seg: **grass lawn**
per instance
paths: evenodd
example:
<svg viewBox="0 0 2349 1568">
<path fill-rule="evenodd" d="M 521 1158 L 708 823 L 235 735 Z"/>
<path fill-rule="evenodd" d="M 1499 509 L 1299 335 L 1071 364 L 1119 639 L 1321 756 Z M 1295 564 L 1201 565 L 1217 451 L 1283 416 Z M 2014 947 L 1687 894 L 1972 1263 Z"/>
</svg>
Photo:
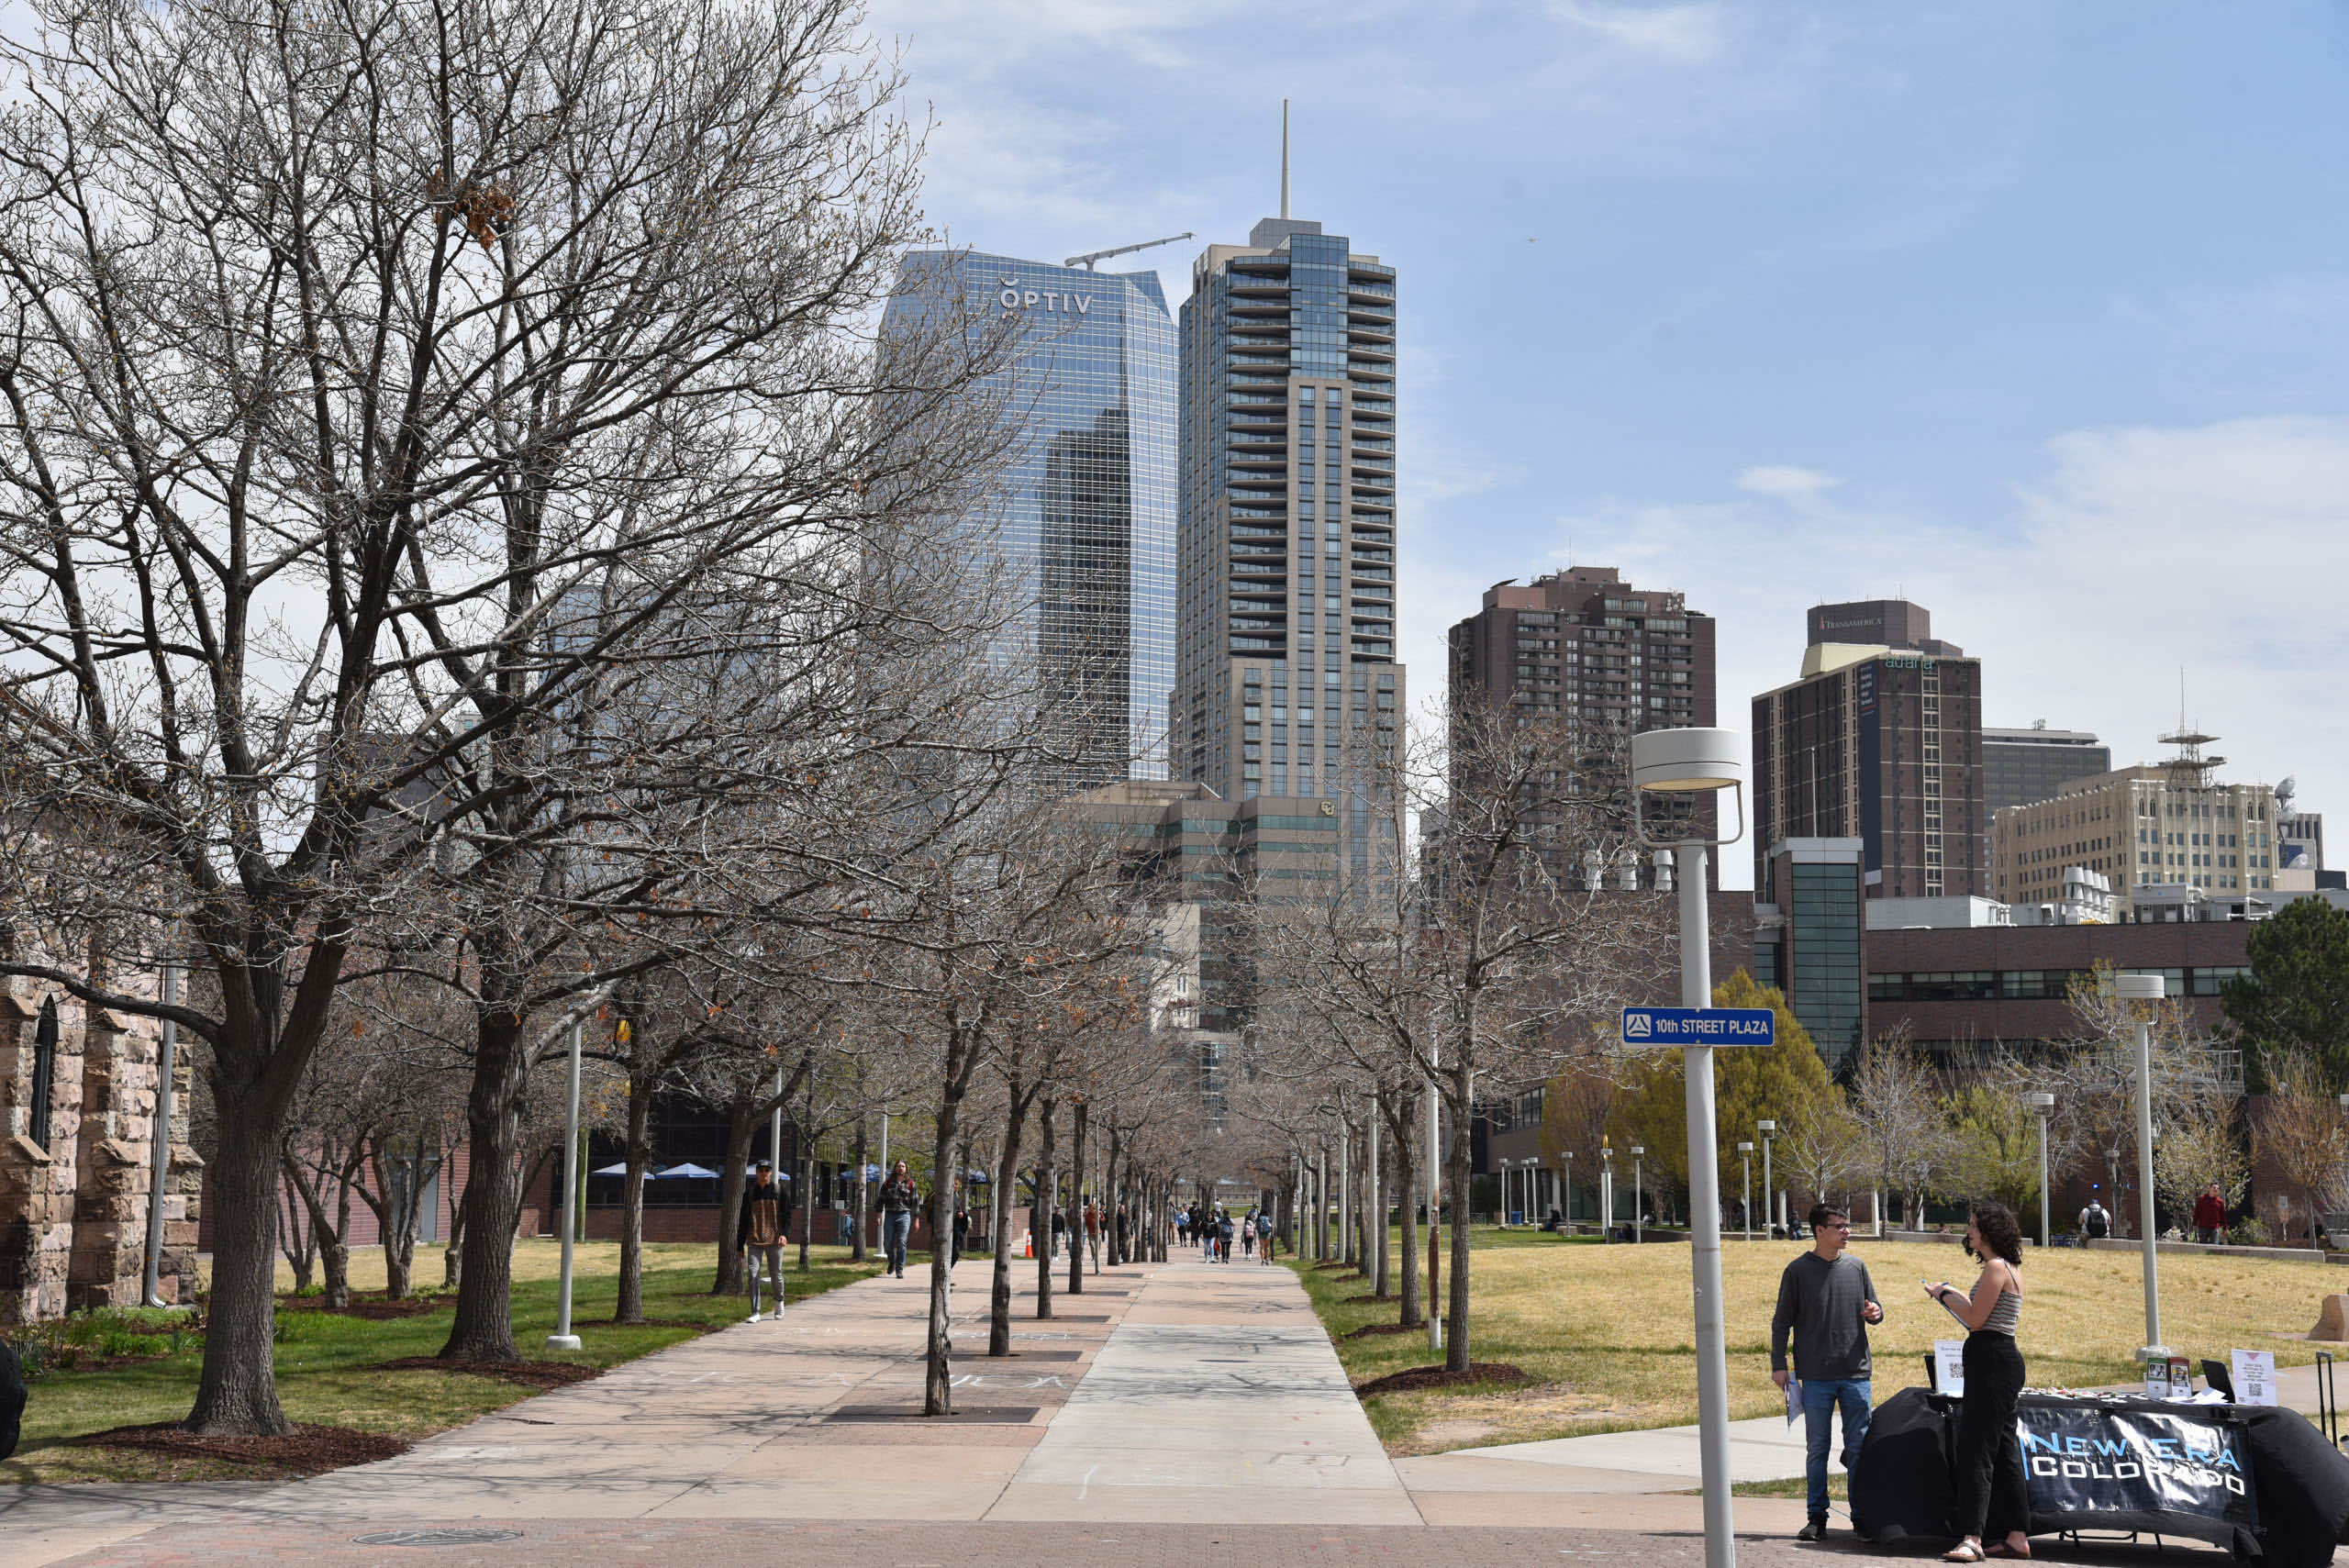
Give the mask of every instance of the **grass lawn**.
<svg viewBox="0 0 2349 1568">
<path fill-rule="evenodd" d="M 275 1366 L 280 1396 L 290 1419 L 412 1438 L 440 1431 L 531 1396 L 537 1389 L 507 1379 L 432 1370 L 370 1370 L 381 1362 L 436 1353 L 449 1332 L 454 1298 L 435 1296 L 428 1311 L 379 1320 L 317 1311 L 312 1301 L 281 1302 Z M 526 1356 L 607 1368 L 746 1317 L 746 1297 L 707 1296 L 716 1259 L 708 1243 L 648 1245 L 642 1279 L 647 1326 L 621 1329 L 608 1323 L 617 1302 L 618 1243 L 584 1243 L 576 1249 L 573 1328 L 584 1343 L 578 1353 L 548 1352 L 542 1343 L 555 1324 L 559 1243 L 531 1239 L 515 1248 L 513 1315 L 517 1340 Z M 252 1475 L 254 1471 L 230 1462 L 167 1459 L 140 1451 L 78 1446 L 71 1440 L 83 1433 L 183 1418 L 193 1403 L 202 1351 L 193 1347 L 173 1354 L 95 1369 L 49 1372 L 31 1385 L 21 1442 L 14 1459 L 0 1465 L 0 1482 L 52 1482 L 110 1479 L 208 1479 Z M 847 1247 L 813 1247 L 809 1273 L 795 1273 L 786 1251 L 785 1280 L 791 1300 L 877 1273 L 879 1263 L 850 1264 Z M 351 1259 L 354 1295 L 380 1299 L 384 1280 L 381 1250 L 367 1249 Z M 418 1278 L 439 1279 L 439 1251 L 418 1248 Z M 290 1292 L 292 1277 L 281 1262 L 280 1287 Z"/>
<path fill-rule="evenodd" d="M 1400 1454 L 1693 1422 L 1696 1400 L 1689 1254 L 1685 1244 L 1623 1245 L 1484 1229 L 1475 1233 L 1473 1359 L 1516 1364 L 1539 1381 L 1533 1385 L 1408 1392 L 1368 1396 L 1364 1408 L 1390 1451 Z M 2142 1279 L 2137 1253 L 2061 1250 L 2027 1252 L 2021 1342 L 2032 1385 L 2082 1387 L 2134 1381 L 2140 1374 L 2132 1358 L 2143 1335 Z M 2325 1293 L 2349 1289 L 2349 1273 L 2329 1265 L 2168 1254 L 2161 1259 L 2164 1336 L 2176 1353 L 2223 1360 L 2230 1348 L 2274 1350 L 2279 1364 L 2307 1364 L 2317 1348 L 2303 1339 Z M 1921 1358 L 1936 1338 L 1961 1337 L 1956 1323 L 1921 1294 L 1920 1281 L 1945 1279 L 1970 1287 L 1976 1270 L 1955 1245 L 1857 1240 L 1854 1251 L 1868 1264 L 1887 1320 L 1871 1331 L 1876 1398 L 1927 1382 Z M 1731 1416 L 1764 1417 L 1783 1407 L 1768 1374 L 1768 1326 L 1780 1273 L 1800 1244 L 1729 1240 L 1723 1252 Z M 1394 1321 L 1394 1305 L 1344 1302 L 1366 1289 L 1358 1275 L 1298 1268 L 1354 1384 L 1432 1362 L 1422 1332 L 1344 1339 L 1356 1327 Z"/>
</svg>

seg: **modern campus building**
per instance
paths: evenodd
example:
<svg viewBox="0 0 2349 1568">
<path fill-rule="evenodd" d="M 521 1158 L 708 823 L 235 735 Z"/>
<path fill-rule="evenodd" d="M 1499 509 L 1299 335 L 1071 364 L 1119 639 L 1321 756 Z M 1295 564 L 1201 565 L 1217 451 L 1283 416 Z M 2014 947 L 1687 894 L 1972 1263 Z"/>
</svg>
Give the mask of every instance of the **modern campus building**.
<svg viewBox="0 0 2349 1568">
<path fill-rule="evenodd" d="M 968 250 L 910 251 L 884 318 L 884 339 L 956 312 L 973 323 L 974 338 L 1008 325 L 1013 333 L 1008 363 L 971 391 L 1020 423 L 1007 484 L 984 515 L 968 519 L 968 537 L 999 552 L 1028 604 L 1018 632 L 1037 660 L 1054 775 L 1070 788 L 1094 787 L 1124 777 L 1164 777 L 1163 706 L 1173 680 L 1176 406 L 1174 324 L 1155 272 L 1110 273 Z"/>
<path fill-rule="evenodd" d="M 2051 799 L 2063 785 L 2075 779 L 2108 773 L 2111 768 L 2111 751 L 2092 732 L 2048 728 L 2043 722 L 2026 728 L 1987 728 L 1982 731 L 1986 809 L 1993 819 L 2001 809 Z"/>
<path fill-rule="evenodd" d="M 1904 600 L 1815 606 L 1809 613 L 1810 642 L 1798 680 L 1753 699 L 1754 872 L 1757 895 L 1766 898 L 1775 846 L 1787 840 L 1851 838 L 1861 841 L 1863 887 L 1867 897 L 1928 897 L 1987 892 L 1980 661 L 1931 637 L 1928 611 Z"/>
<path fill-rule="evenodd" d="M 1204 784 L 1221 798 L 1339 798 L 1350 751 L 1364 744 L 1400 751 L 1405 673 L 1396 659 L 1396 271 L 1311 222 L 1285 216 L 1258 222 L 1245 245 L 1211 244 L 1194 263 L 1192 294 L 1181 308 L 1180 503 L 1175 675 L 1169 710 L 1171 777 Z M 1350 833 L 1366 813 L 1358 796 L 1345 814 Z"/>
<path fill-rule="evenodd" d="M 2164 738 L 2178 753 L 2164 764 L 2132 767 L 2070 781 L 2050 800 L 2007 808 L 1995 820 L 1993 881 L 1997 898 L 2012 906 L 2061 903 L 2075 868 L 2100 874 L 2110 881 L 2114 919 L 2130 921 L 2160 886 L 2188 887 L 2221 899 L 2275 893 L 2279 858 L 2274 794 L 2263 784 L 2217 784 L 2212 775 L 2224 759 L 2203 756 L 2202 747 L 2216 738 L 2182 731 Z"/>
<path fill-rule="evenodd" d="M 1688 609 L 1682 593 L 1626 585 L 1616 568 L 1581 565 L 1545 574 L 1520 585 L 1511 579 L 1486 590 L 1479 611 L 1453 626 L 1449 636 L 1450 688 L 1456 716 L 1468 697 L 1498 708 L 1631 732 L 1666 728 L 1711 727 L 1717 723 L 1714 618 Z M 1651 858 L 1637 862 L 1642 885 L 1654 885 L 1656 868 Z M 1714 807 L 1709 799 L 1690 804 L 1707 828 Z M 1709 874 L 1718 886 L 1718 857 L 1709 858 Z M 1456 768 L 1464 749 L 1455 743 L 1453 753 Z"/>
</svg>

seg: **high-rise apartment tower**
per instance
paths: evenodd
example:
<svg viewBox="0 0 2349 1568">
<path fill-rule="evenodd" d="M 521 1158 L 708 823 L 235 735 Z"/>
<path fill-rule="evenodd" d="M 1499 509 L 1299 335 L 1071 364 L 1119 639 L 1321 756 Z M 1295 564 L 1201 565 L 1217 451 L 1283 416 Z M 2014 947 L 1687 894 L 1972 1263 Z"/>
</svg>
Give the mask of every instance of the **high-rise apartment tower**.
<svg viewBox="0 0 2349 1568">
<path fill-rule="evenodd" d="M 1395 644 L 1396 271 L 1311 222 L 1287 217 L 1284 171 L 1284 217 L 1259 221 L 1245 246 L 1210 245 L 1194 264 L 1193 291 L 1180 310 L 1181 395 L 1175 680 L 1168 712 L 1172 776 L 1206 784 L 1221 797 L 1342 797 L 1349 755 L 1359 746 L 1399 750 L 1405 688 Z"/>
</svg>

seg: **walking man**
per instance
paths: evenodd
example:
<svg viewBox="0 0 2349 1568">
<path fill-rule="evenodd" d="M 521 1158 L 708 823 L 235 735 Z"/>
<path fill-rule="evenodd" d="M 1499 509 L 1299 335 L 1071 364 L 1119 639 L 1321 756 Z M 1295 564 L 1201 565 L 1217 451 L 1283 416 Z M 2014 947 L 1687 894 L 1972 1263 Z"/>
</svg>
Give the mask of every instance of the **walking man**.
<svg viewBox="0 0 2349 1568">
<path fill-rule="evenodd" d="M 744 1194 L 739 1212 L 736 1242 L 738 1256 L 745 1258 L 752 1310 L 747 1321 L 758 1324 L 763 1318 L 759 1264 L 763 1257 L 774 1296 L 773 1318 L 779 1320 L 785 1314 L 785 1298 L 781 1270 L 781 1251 L 785 1240 L 785 1205 L 770 1160 L 757 1162 L 753 1182 Z"/>
<path fill-rule="evenodd" d="M 910 1175 L 906 1161 L 897 1161 L 881 1185 L 880 1196 L 883 1212 L 883 1237 L 888 1273 L 894 1277 L 904 1277 L 907 1246 L 914 1215 L 919 1205 L 919 1193 Z"/>
<path fill-rule="evenodd" d="M 1866 1326 L 1883 1321 L 1883 1311 L 1864 1262 L 1845 1253 L 1852 1225 L 1845 1211 L 1822 1203 L 1813 1207 L 1807 1217 L 1815 1244 L 1785 1269 L 1771 1325 L 1770 1351 L 1773 1381 L 1783 1390 L 1797 1379 L 1807 1439 L 1808 1520 L 1797 1539 L 1811 1542 L 1824 1539 L 1829 1513 L 1827 1462 L 1834 1414 L 1841 1407 L 1843 1430 L 1842 1462 L 1847 1472 L 1865 1436 L 1872 1411 L 1871 1363 Z M 1788 1369 L 1788 1340 L 1793 1341 L 1793 1370 Z"/>
<path fill-rule="evenodd" d="M 2222 1240 L 2226 1221 L 2226 1202 L 2220 1184 L 2214 1180 L 2196 1201 L 2193 1218 L 2199 1240 L 2206 1244 L 2215 1244 Z"/>
</svg>

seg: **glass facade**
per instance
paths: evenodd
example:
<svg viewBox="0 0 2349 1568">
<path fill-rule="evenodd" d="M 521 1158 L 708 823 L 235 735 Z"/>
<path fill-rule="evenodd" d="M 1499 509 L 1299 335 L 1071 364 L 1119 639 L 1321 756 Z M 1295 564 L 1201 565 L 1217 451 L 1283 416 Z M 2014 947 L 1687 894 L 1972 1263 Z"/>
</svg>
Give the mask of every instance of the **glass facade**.
<svg viewBox="0 0 2349 1568">
<path fill-rule="evenodd" d="M 1842 1072 L 1860 1043 L 1864 984 L 1862 962 L 1861 892 L 1852 865 L 1796 863 L 1789 867 L 1789 967 L 1788 1001 L 1832 1073 Z"/>
<path fill-rule="evenodd" d="M 1085 789 L 1123 778 L 1165 778 L 1164 704 L 1173 683 L 1176 425 L 1174 328 L 1156 272 L 1106 273 L 971 251 L 909 252 L 884 320 L 884 333 L 942 310 L 962 310 L 989 330 L 1007 323 L 1016 335 L 1006 367 L 974 389 L 1020 424 L 1005 485 L 985 517 L 971 519 L 971 535 L 1000 550 L 1029 606 L 1018 631 L 1035 653 L 1052 728 L 1046 738 L 1062 786 Z"/>
<path fill-rule="evenodd" d="M 1402 695 L 1395 656 L 1395 272 L 1311 221 L 1270 218 L 1257 224 L 1247 246 L 1211 246 L 1198 262 L 1181 317 L 1182 390 L 1176 680 L 1168 719 L 1173 776 L 1205 783 L 1223 796 L 1337 796 L 1357 713 L 1374 745 L 1393 740 Z M 1373 687 L 1384 699 L 1375 711 L 1365 700 Z"/>
</svg>

